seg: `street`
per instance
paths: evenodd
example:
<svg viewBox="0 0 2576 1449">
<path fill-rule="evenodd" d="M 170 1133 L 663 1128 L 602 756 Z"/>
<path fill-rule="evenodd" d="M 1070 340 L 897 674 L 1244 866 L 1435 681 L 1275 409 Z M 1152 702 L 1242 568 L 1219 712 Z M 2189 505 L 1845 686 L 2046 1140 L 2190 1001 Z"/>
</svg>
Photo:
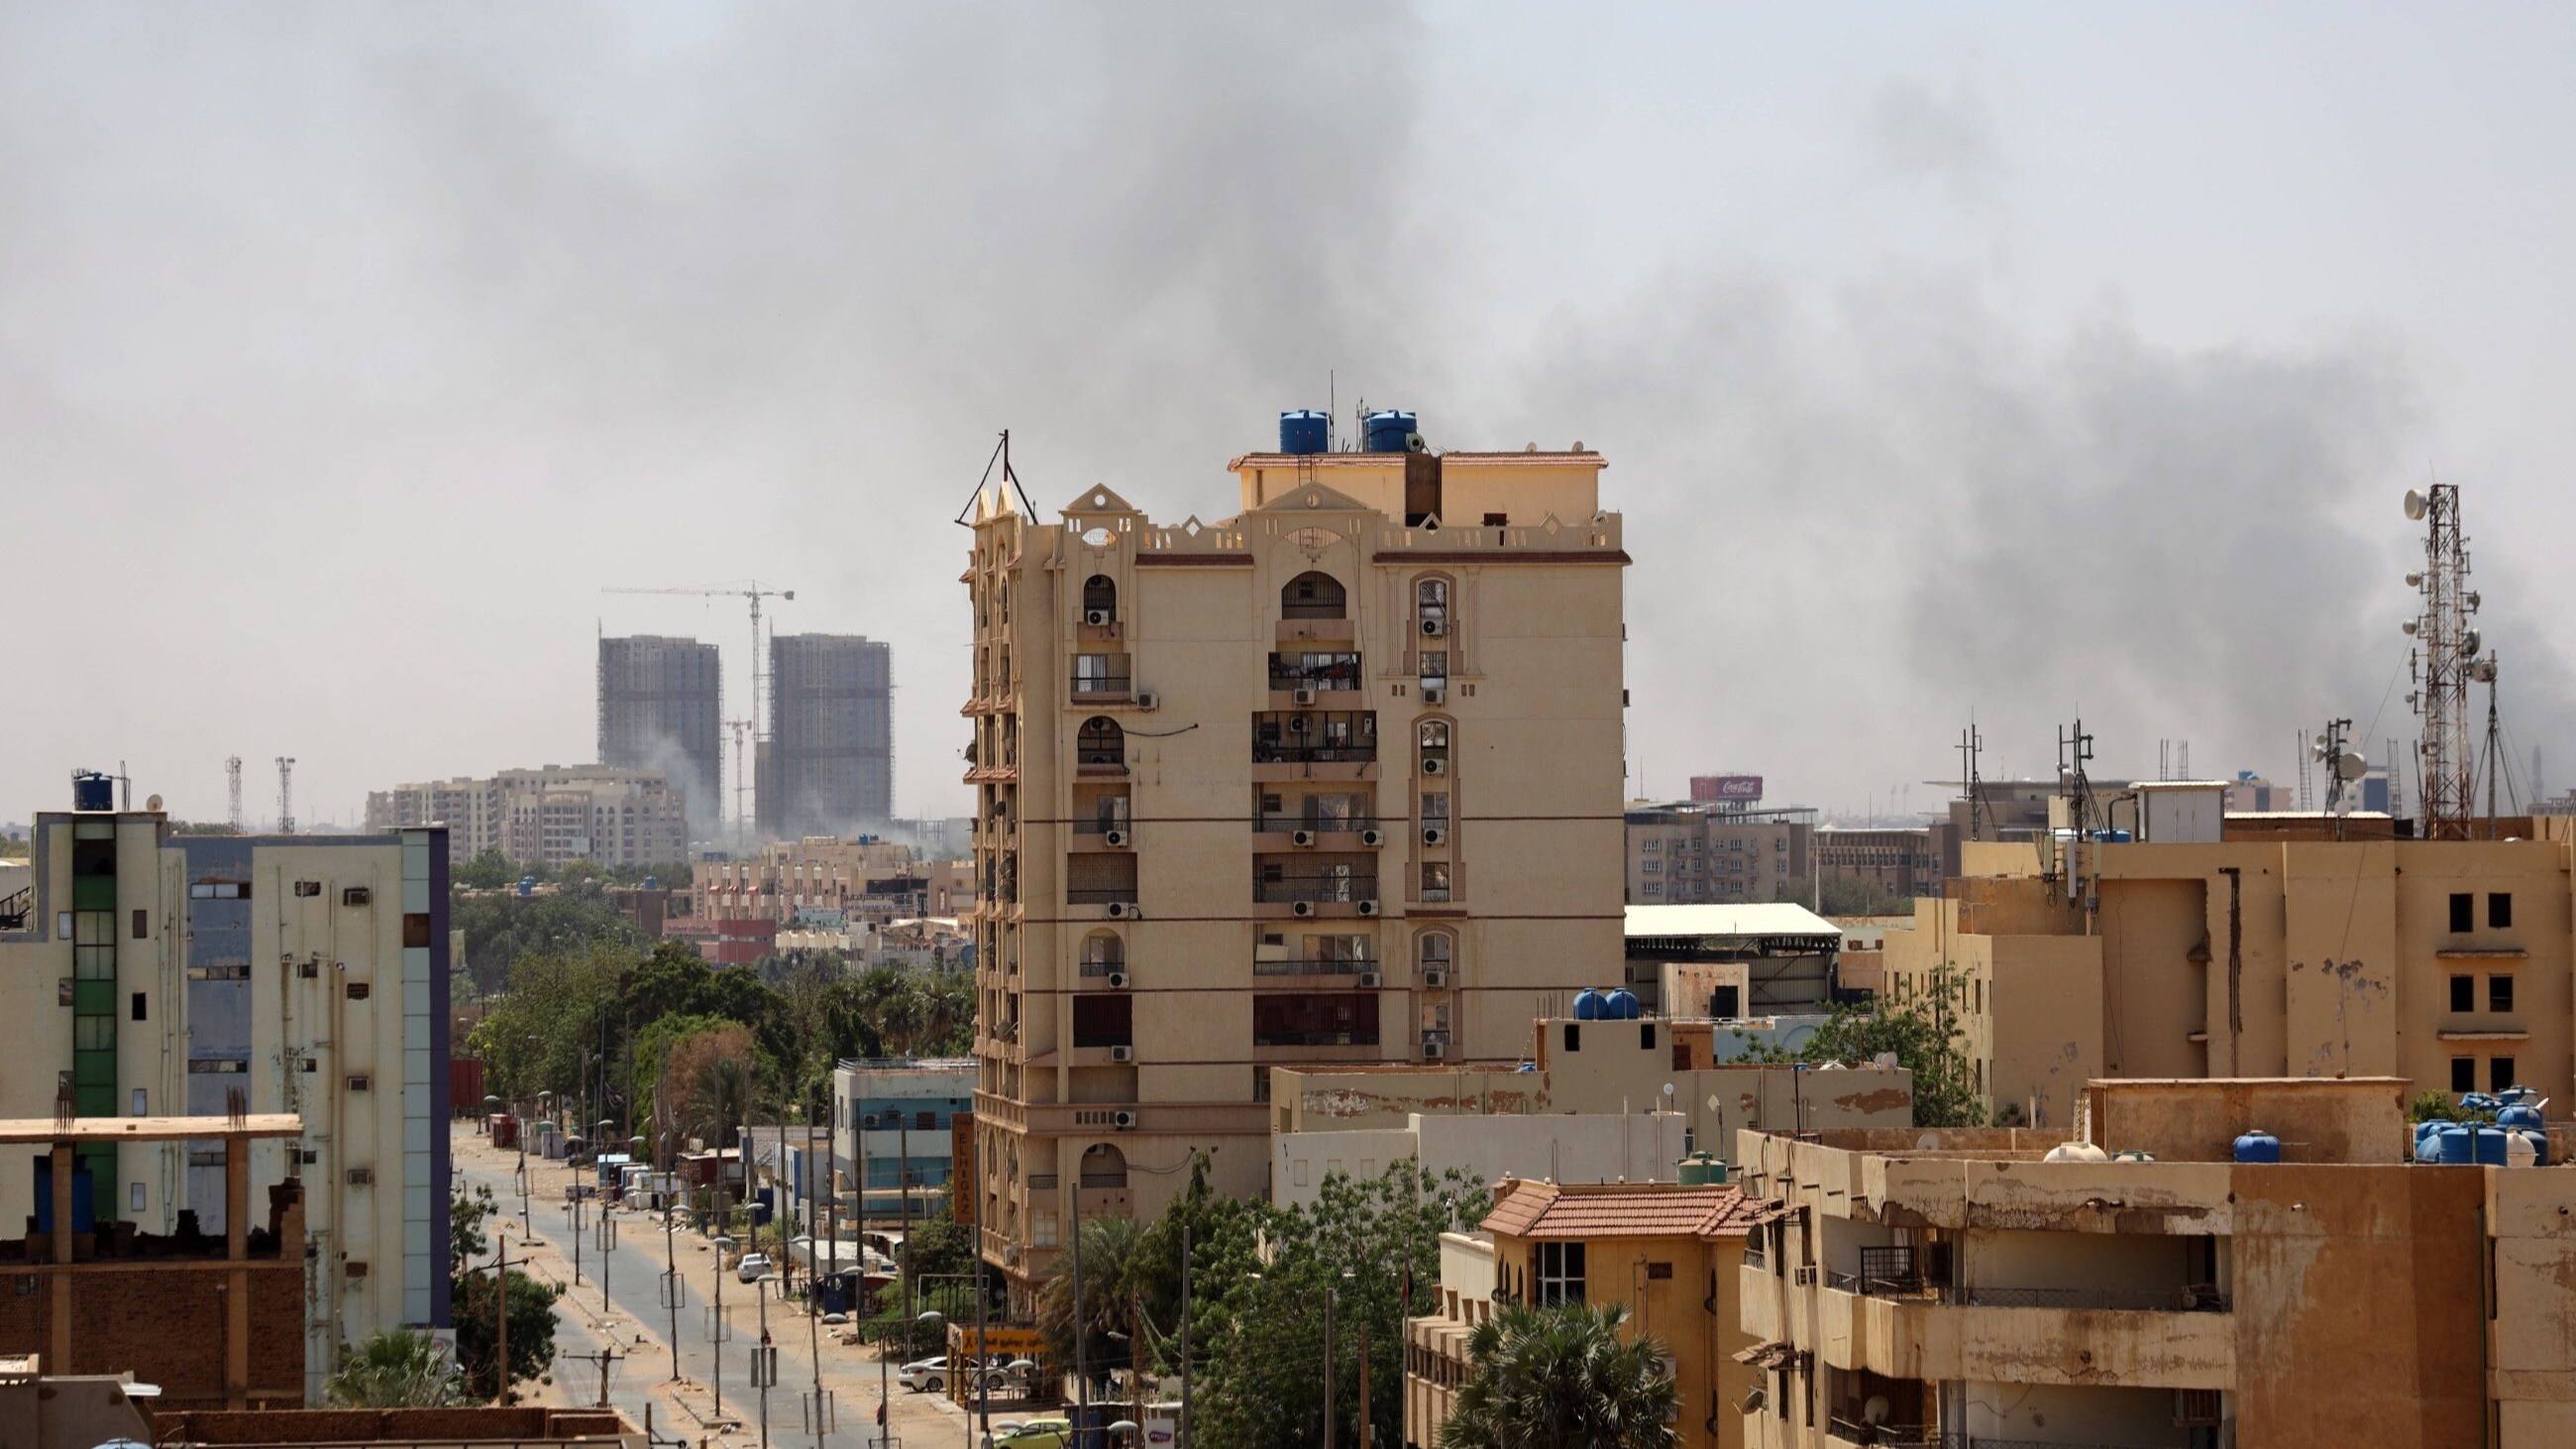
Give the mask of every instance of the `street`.
<svg viewBox="0 0 2576 1449">
<path fill-rule="evenodd" d="M 531 1155 L 526 1217 L 514 1180 L 519 1153 L 494 1151 L 469 1119 L 451 1125 L 457 1190 L 489 1187 L 500 1209 L 488 1224 L 506 1243 L 511 1265 L 569 1289 L 558 1302 L 557 1355 L 549 1383 L 522 1383 L 520 1394 L 537 1403 L 596 1404 L 601 1392 L 601 1355 L 614 1353 L 607 1380 L 607 1400 L 642 1428 L 648 1419 L 658 1442 L 709 1446 L 813 1445 L 859 1449 L 875 1440 L 881 1366 L 873 1348 L 840 1344 L 797 1303 L 765 1298 L 764 1288 L 722 1274 L 722 1308 L 732 1336 L 724 1348 L 721 1413 L 716 1400 L 716 1345 L 710 1341 L 719 1278 L 713 1245 L 686 1226 L 666 1234 L 659 1215 L 611 1210 L 617 1244 L 604 1258 L 597 1247 L 600 1202 L 585 1203 L 577 1287 L 567 1187 L 587 1175 Z M 890 1432 L 899 1449 L 973 1448 L 970 1418 L 940 1397 L 892 1385 Z M 767 1393 L 767 1436 L 761 1433 L 762 1396 L 751 1380 L 763 1309 L 778 1354 L 777 1385 Z M 685 1285 L 685 1305 L 677 1310 L 677 1374 L 671 1350 L 673 1312 L 659 1301 L 659 1279 L 674 1261 Z M 822 1388 L 832 1398 L 833 1424 L 820 1434 L 810 1416 L 819 1340 Z"/>
</svg>

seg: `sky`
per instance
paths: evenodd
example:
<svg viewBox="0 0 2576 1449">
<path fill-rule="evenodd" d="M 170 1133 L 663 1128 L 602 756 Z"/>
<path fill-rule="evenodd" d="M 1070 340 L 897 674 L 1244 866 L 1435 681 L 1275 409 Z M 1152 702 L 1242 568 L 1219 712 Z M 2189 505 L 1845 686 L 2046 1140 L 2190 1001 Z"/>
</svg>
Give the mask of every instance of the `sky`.
<svg viewBox="0 0 2576 1449">
<path fill-rule="evenodd" d="M 2576 780 L 2566 618 L 2544 600 L 2576 503 L 2570 311 L 2576 300 L 2576 12 L 2539 7 L 1208 5 L 0 6 L 0 568 L 13 624 L 0 712 L 0 820 L 66 806 L 69 770 L 118 763 L 181 817 L 221 818 L 226 756 L 246 757 L 252 820 L 276 814 L 274 757 L 294 756 L 298 816 L 354 824 L 370 787 L 592 757 L 597 633 L 696 633 L 726 649 L 729 714 L 747 691 L 742 603 L 602 591 L 737 583 L 795 589 L 776 625 L 893 642 L 900 812 L 962 814 L 965 504 L 1001 428 L 1042 510 L 1106 481 L 1160 519 L 1232 512 L 1231 455 L 1272 445 L 1279 409 L 1360 401 L 1415 410 L 1433 447 L 1592 446 L 1627 526 L 1631 793 L 1676 796 L 1693 772 L 1764 773 L 1771 803 L 1932 806 L 1973 715 L 1990 777 L 2054 770 L 2058 725 L 2083 717 L 2100 777 L 2156 773 L 2160 740 L 2189 739 L 2195 774 L 2292 773 L 2296 741 L 2342 715 L 2374 759 L 2407 736 L 2404 572 L 2421 549 L 2398 498 L 2431 477 L 2460 485 L 2516 772 Z"/>
</svg>

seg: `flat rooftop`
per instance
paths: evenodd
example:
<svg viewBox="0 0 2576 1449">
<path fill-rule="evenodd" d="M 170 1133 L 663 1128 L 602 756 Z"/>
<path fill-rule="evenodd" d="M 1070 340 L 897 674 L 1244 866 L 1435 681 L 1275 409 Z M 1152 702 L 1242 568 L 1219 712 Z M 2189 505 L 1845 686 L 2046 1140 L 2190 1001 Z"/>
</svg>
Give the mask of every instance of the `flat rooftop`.
<svg viewBox="0 0 2576 1449">
<path fill-rule="evenodd" d="M 59 1142 L 138 1141 L 160 1142 L 229 1138 L 290 1138 L 302 1136 L 305 1126 L 296 1114 L 255 1114 L 239 1119 L 222 1116 L 83 1117 L 62 1124 L 52 1118 L 0 1119 L 0 1144 L 47 1144 Z"/>
</svg>

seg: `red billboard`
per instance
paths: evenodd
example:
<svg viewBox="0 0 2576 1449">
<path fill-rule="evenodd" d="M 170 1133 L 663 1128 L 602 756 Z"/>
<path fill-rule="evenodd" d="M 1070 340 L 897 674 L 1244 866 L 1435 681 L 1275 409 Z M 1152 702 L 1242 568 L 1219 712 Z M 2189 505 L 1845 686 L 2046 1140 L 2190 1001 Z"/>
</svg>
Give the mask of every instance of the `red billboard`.
<svg viewBox="0 0 2576 1449">
<path fill-rule="evenodd" d="M 1692 776 L 1690 782 L 1690 798 L 1695 801 L 1749 802 L 1759 800 L 1763 793 L 1763 777 L 1748 775 L 1716 775 L 1712 776 Z"/>
</svg>

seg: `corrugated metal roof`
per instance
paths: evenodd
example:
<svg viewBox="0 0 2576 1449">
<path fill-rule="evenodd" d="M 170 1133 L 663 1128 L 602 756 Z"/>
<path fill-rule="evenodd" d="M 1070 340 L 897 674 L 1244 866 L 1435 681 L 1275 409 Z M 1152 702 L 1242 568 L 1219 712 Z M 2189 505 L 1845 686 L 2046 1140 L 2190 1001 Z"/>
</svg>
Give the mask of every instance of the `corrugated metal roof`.
<svg viewBox="0 0 2576 1449">
<path fill-rule="evenodd" d="M 1484 1231 L 1503 1236 L 1543 1239 L 1742 1237 L 1763 1201 L 1748 1198 L 1734 1186 L 1682 1187 L 1671 1184 L 1645 1184 L 1605 1187 L 1561 1187 L 1544 1183 L 1515 1183 L 1482 1223 Z"/>
<path fill-rule="evenodd" d="M 1764 903 L 1680 905 L 1630 905 L 1625 908 L 1625 933 L 1627 937 L 1840 935 L 1834 923 L 1796 903 L 1768 902 Z"/>
</svg>

